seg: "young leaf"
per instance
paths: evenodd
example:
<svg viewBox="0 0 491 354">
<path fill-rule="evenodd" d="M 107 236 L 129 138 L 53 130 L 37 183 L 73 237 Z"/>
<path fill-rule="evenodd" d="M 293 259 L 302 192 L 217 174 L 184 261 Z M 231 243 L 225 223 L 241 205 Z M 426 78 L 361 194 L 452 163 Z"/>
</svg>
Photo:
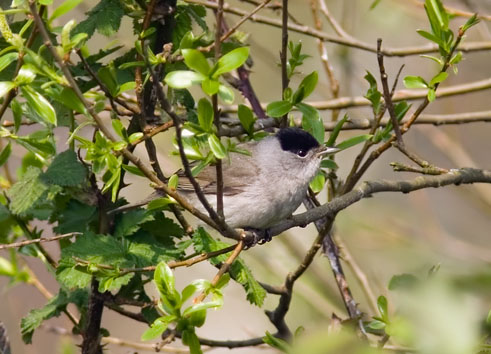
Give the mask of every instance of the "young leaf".
<svg viewBox="0 0 491 354">
<path fill-rule="evenodd" d="M 319 172 L 310 183 L 310 187 L 314 193 L 318 193 L 323 189 L 325 182 L 326 179 L 324 173 L 320 172 Z"/>
<path fill-rule="evenodd" d="M 269 103 L 266 109 L 266 113 L 270 116 L 276 118 L 282 117 L 283 116 L 288 113 L 289 113 L 292 108 L 292 103 L 291 103 L 287 101 L 276 101 Z"/>
<path fill-rule="evenodd" d="M 406 76 L 403 81 L 406 88 L 428 88 L 428 84 L 426 82 L 422 77 L 418 76 Z"/>
<path fill-rule="evenodd" d="M 477 14 L 475 14 L 471 17 L 470 17 L 462 27 L 461 29 L 464 33 L 465 32 L 470 28 L 479 23 L 481 21 L 477 18 Z"/>
<path fill-rule="evenodd" d="M 150 328 L 149 328 L 141 335 L 141 339 L 142 341 L 146 341 L 154 339 L 158 337 L 166 330 L 170 323 L 169 319 L 167 318 L 175 318 L 175 316 L 164 316 L 166 317 L 161 317 L 156 320 L 152 323 Z"/>
<path fill-rule="evenodd" d="M 247 59 L 249 55 L 249 47 L 241 47 L 233 50 L 222 56 L 218 61 L 212 71 L 212 78 L 216 79 L 221 75 L 225 73 L 229 72 L 241 66 Z"/>
<path fill-rule="evenodd" d="M 291 347 L 289 343 L 282 339 L 274 337 L 272 334 L 267 331 L 264 337 L 262 338 L 264 343 L 265 343 L 278 350 L 284 353 L 290 353 L 291 351 Z"/>
<path fill-rule="evenodd" d="M 304 91 L 303 98 L 307 98 L 314 90 L 317 84 L 318 80 L 318 74 L 315 70 L 313 72 L 305 77 L 300 84 L 299 87 L 303 87 Z"/>
<path fill-rule="evenodd" d="M 9 142 L 5 147 L 0 154 L 0 166 L 1 166 L 6 162 L 10 155 L 12 150 L 11 143 Z"/>
<path fill-rule="evenodd" d="M 250 136 L 253 132 L 254 125 L 255 121 L 252 110 L 248 107 L 244 105 L 240 104 L 239 103 L 238 110 L 238 117 L 243 127 Z"/>
<path fill-rule="evenodd" d="M 429 101 L 429 102 L 433 102 L 436 98 L 436 94 L 434 89 L 432 88 L 431 88 L 428 90 L 427 97 Z"/>
<path fill-rule="evenodd" d="M 0 98 L 1 98 L 6 95 L 9 91 L 17 86 L 14 82 L 8 81 L 2 81 L 4 82 L 0 82 Z"/>
<path fill-rule="evenodd" d="M 227 155 L 226 149 L 225 148 L 219 139 L 215 134 L 210 134 L 208 137 L 208 142 L 211 150 L 217 159 L 224 159 Z"/>
<path fill-rule="evenodd" d="M 48 23 L 50 23 L 55 19 L 67 13 L 80 4 L 83 0 L 66 0 L 61 4 L 54 9 L 49 19 Z"/>
<path fill-rule="evenodd" d="M 363 142 L 372 138 L 373 135 L 369 134 L 365 134 L 363 135 L 356 136 L 354 137 L 346 140 L 336 145 L 336 148 L 343 150 Z"/>
<path fill-rule="evenodd" d="M 339 121 L 336 124 L 328 140 L 325 144 L 327 145 L 325 146 L 331 147 L 333 146 L 342 128 L 346 121 L 348 121 L 349 117 L 346 113 L 343 118 Z"/>
<path fill-rule="evenodd" d="M 188 88 L 194 84 L 198 84 L 202 82 L 205 78 L 202 74 L 192 71 L 185 71 L 177 70 L 171 72 L 167 74 L 164 80 L 166 84 L 173 88 L 178 89 Z"/>
<path fill-rule="evenodd" d="M 223 102 L 227 104 L 232 104 L 234 101 L 234 94 L 232 90 L 226 86 L 221 84 L 219 85 L 218 96 Z"/>
<path fill-rule="evenodd" d="M 17 52 L 10 52 L 0 57 L 0 72 L 4 70 L 6 68 L 13 62 L 17 60 L 19 55 Z"/>
<path fill-rule="evenodd" d="M 55 110 L 46 98 L 39 93 L 35 91 L 29 86 L 22 86 L 21 89 L 22 94 L 26 100 L 29 107 L 33 109 L 38 115 L 45 122 L 56 126 L 57 121 L 56 114 Z"/>
<path fill-rule="evenodd" d="M 448 73 L 444 72 L 440 72 L 440 73 L 436 75 L 436 76 L 432 78 L 429 84 L 430 87 L 433 87 L 435 84 L 443 82 L 448 77 Z"/>
<path fill-rule="evenodd" d="M 181 51 L 184 58 L 185 64 L 191 69 L 195 70 L 203 75 L 207 76 L 210 70 L 210 66 L 208 62 L 203 53 L 195 49 L 183 49 Z"/>
<path fill-rule="evenodd" d="M 207 95 L 211 96 L 217 93 L 218 93 L 220 85 L 219 81 L 207 78 L 206 78 L 202 81 L 201 85 L 202 89 Z"/>
<path fill-rule="evenodd" d="M 387 300 L 385 296 L 379 296 L 377 300 L 377 307 L 379 311 L 384 322 L 388 322 L 388 317 L 389 319 L 388 312 L 388 304 Z"/>
</svg>

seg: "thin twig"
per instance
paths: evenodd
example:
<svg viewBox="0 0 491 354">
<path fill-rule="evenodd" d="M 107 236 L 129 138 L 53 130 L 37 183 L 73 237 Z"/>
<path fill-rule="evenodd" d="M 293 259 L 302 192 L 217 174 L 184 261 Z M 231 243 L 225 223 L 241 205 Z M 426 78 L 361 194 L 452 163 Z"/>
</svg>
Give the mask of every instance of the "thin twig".
<svg viewBox="0 0 491 354">
<path fill-rule="evenodd" d="M 383 94 L 386 108 L 389 113 L 396 139 L 399 146 L 404 147 L 404 141 L 403 141 L 399 125 L 394 108 L 391 92 L 389 90 L 387 72 L 386 74 L 384 63 L 384 57 L 381 51 L 382 44 L 382 40 L 380 37 L 377 41 L 377 56 L 380 74 L 383 90 Z"/>
<path fill-rule="evenodd" d="M 352 38 L 342 38 L 338 36 L 334 36 L 324 32 L 316 30 L 308 26 L 289 23 L 288 26 L 289 30 L 309 36 L 321 39 L 321 40 L 351 47 L 371 52 L 376 53 L 376 47 L 362 41 Z M 438 51 L 438 45 L 432 45 L 393 48 L 385 47 L 382 52 L 385 56 L 406 56 L 432 53 Z M 458 49 L 464 52 L 482 51 L 491 49 L 491 41 L 484 41 L 480 42 L 468 42 L 459 46 Z M 275 27 L 282 28 L 282 21 L 258 15 L 250 16 L 251 21 L 269 25 Z M 224 5 L 224 11 L 239 16 L 245 16 L 249 12 L 230 6 L 228 3 Z M 190 0 L 185 2 L 202 5 L 208 8 L 216 9 L 217 5 L 214 1 Z"/>
<path fill-rule="evenodd" d="M 221 278 L 229 269 L 232 264 L 242 251 L 244 247 L 244 241 L 239 241 L 235 247 L 233 252 L 221 266 L 219 270 L 211 282 L 211 286 L 216 286 Z M 206 298 L 207 294 L 206 292 L 202 292 L 199 296 L 194 299 L 193 303 L 197 304 L 201 302 Z"/>
<path fill-rule="evenodd" d="M 70 233 L 59 235 L 53 237 L 49 237 L 45 238 L 43 237 L 36 239 L 22 241 L 8 244 L 1 244 L 0 246 L 0 250 L 11 248 L 15 248 L 24 246 L 32 244 L 39 243 L 50 242 L 66 238 L 72 237 L 77 235 L 81 235 L 83 233 L 77 232 L 73 232 L 71 233 Z"/>
<path fill-rule="evenodd" d="M 281 49 L 280 53 L 281 73 L 282 86 L 281 87 L 281 93 L 280 97 L 282 97 L 289 84 L 289 80 L 287 68 L 287 58 L 288 36 L 288 0 L 282 0 L 282 23 L 281 30 L 282 28 L 281 37 Z M 280 126 L 285 127 L 287 126 L 287 113 L 281 119 Z"/>
</svg>

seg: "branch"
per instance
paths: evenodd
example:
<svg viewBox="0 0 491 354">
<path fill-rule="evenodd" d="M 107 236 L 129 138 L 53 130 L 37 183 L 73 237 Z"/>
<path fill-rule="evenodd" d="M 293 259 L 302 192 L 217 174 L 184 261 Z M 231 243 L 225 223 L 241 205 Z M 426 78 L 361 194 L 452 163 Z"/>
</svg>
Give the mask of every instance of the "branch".
<svg viewBox="0 0 491 354">
<path fill-rule="evenodd" d="M 282 0 L 282 8 L 281 45 L 280 57 L 281 69 L 281 78 L 282 82 L 281 93 L 280 97 L 283 97 L 285 90 L 289 84 L 289 79 L 287 69 L 287 58 L 288 36 L 288 0 Z M 287 113 L 281 119 L 280 126 L 286 127 L 287 123 Z"/>
<path fill-rule="evenodd" d="M 360 107 L 371 106 L 371 103 L 364 96 L 354 96 L 350 97 L 341 97 L 334 99 L 322 101 L 316 101 L 304 102 L 319 110 L 324 110 L 341 109 L 353 107 Z M 454 85 L 441 88 L 436 92 L 436 97 L 439 98 L 469 93 L 489 89 L 491 88 L 491 78 L 486 79 L 458 85 Z M 394 93 L 392 100 L 393 102 L 397 102 L 405 100 L 415 100 L 425 98 L 427 94 L 427 89 L 419 89 L 409 90 L 403 89 Z M 222 112 L 227 113 L 236 113 L 238 108 L 236 105 L 232 105 L 222 107 Z M 261 107 L 265 109 L 268 103 L 263 103 Z"/>
<path fill-rule="evenodd" d="M 289 23 L 288 30 L 299 33 L 319 39 L 323 41 L 330 42 L 371 52 L 376 53 L 376 47 L 354 38 L 345 38 L 334 36 L 307 26 Z M 387 47 L 381 52 L 386 56 L 406 56 L 433 53 L 438 51 L 438 45 L 431 45 L 394 48 Z M 468 42 L 460 45 L 457 49 L 465 52 L 483 51 L 491 49 L 491 41 L 484 41 L 480 42 Z M 269 25 L 275 27 L 282 28 L 282 21 L 258 15 L 250 16 L 250 21 Z M 224 7 L 224 12 L 240 16 L 245 16 L 249 13 L 244 10 L 233 7 L 226 3 Z M 187 3 L 199 4 L 208 8 L 217 9 L 217 4 L 211 1 L 191 0 L 186 0 Z"/>
<path fill-rule="evenodd" d="M 83 234 L 79 232 L 71 232 L 73 233 L 69 233 L 52 237 L 46 238 L 42 237 L 37 239 L 29 240 L 22 241 L 8 244 L 4 244 L 0 245 L 0 250 L 11 248 L 15 248 L 24 246 L 37 243 L 52 242 L 60 239 L 69 238 L 75 236 Z"/>
<path fill-rule="evenodd" d="M 364 198 L 371 197 L 374 193 L 391 192 L 396 192 L 409 193 L 418 190 L 428 188 L 436 188 L 454 184 L 454 185 L 480 183 L 491 183 L 491 171 L 471 168 L 460 168 L 462 169 L 450 170 L 449 173 L 436 176 L 420 176 L 414 179 L 397 181 L 384 180 L 374 181 L 365 181 L 360 186 L 341 196 L 334 198 L 331 202 L 315 208 L 303 213 L 295 215 L 271 228 L 271 234 L 275 236 L 293 227 L 309 225 L 308 224 L 324 217 L 333 218 L 337 213 Z"/>
</svg>

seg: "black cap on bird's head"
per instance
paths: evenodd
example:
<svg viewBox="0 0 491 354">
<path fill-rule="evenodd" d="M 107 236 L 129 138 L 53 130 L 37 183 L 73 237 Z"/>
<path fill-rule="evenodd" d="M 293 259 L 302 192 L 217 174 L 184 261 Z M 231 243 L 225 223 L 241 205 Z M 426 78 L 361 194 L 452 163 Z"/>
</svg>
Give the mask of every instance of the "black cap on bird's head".
<svg viewBox="0 0 491 354">
<path fill-rule="evenodd" d="M 320 146 L 316 139 L 312 135 L 305 131 L 299 128 L 292 127 L 288 128 L 284 128 L 279 130 L 276 135 L 280 143 L 282 150 L 291 152 L 300 156 L 304 156 L 312 149 L 317 148 Z"/>
</svg>

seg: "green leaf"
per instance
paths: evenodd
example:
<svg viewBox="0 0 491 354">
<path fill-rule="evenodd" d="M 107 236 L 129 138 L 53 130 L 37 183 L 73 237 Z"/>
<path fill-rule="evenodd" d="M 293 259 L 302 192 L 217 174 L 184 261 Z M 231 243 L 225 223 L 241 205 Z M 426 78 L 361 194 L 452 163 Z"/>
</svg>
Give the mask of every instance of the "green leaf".
<svg viewBox="0 0 491 354">
<path fill-rule="evenodd" d="M 434 89 L 432 88 L 431 88 L 428 90 L 427 97 L 429 101 L 429 102 L 433 102 L 436 98 L 436 94 Z"/>
<path fill-rule="evenodd" d="M 254 129 L 254 125 L 255 121 L 254 116 L 252 110 L 248 107 L 242 104 L 239 104 L 238 109 L 238 117 L 240 122 L 242 126 L 249 135 L 253 134 Z"/>
<path fill-rule="evenodd" d="M 388 304 L 387 300 L 385 296 L 379 296 L 377 300 L 377 307 L 381 316 L 384 321 L 384 322 L 388 322 L 389 315 L 388 314 Z"/>
<path fill-rule="evenodd" d="M 81 184 L 87 179 L 87 171 L 83 164 L 78 159 L 76 153 L 72 150 L 68 149 L 55 157 L 53 161 L 41 178 L 44 182 L 61 186 L 76 186 Z"/>
<path fill-rule="evenodd" d="M 5 96 L 8 92 L 17 86 L 14 82 L 8 81 L 2 81 L 4 82 L 0 82 L 0 98 Z"/>
<path fill-rule="evenodd" d="M 439 45 L 441 44 L 441 39 L 437 37 L 433 34 L 423 30 L 417 30 L 416 32 L 422 36 L 423 37 Z"/>
<path fill-rule="evenodd" d="M 434 61 L 441 66 L 443 65 L 443 63 L 442 59 L 429 55 L 420 55 L 421 57 L 429 59 Z"/>
<path fill-rule="evenodd" d="M 188 346 L 190 350 L 190 354 L 202 354 L 202 350 L 201 349 L 199 340 L 194 330 L 194 328 L 190 329 L 187 329 L 182 332 L 182 338 L 183 344 L 187 345 Z"/>
<path fill-rule="evenodd" d="M 265 336 L 262 338 L 263 342 L 276 349 L 284 353 L 290 353 L 291 351 L 291 347 L 289 343 L 282 339 L 273 336 L 270 332 L 266 331 Z"/>
<path fill-rule="evenodd" d="M 57 215 L 57 219 L 58 225 L 54 229 L 55 232 L 61 234 L 73 232 L 86 232 L 97 220 L 97 208 L 94 206 L 84 204 L 72 198 Z"/>
<path fill-rule="evenodd" d="M 19 55 L 17 52 L 10 52 L 0 57 L 0 72 L 1 72 L 9 66 L 10 64 L 18 59 Z"/>
<path fill-rule="evenodd" d="M 208 95 L 210 96 L 218 93 L 220 85 L 219 81 L 207 78 L 205 78 L 201 83 L 202 90 Z"/>
<path fill-rule="evenodd" d="M 168 187 L 173 190 L 176 190 L 178 185 L 178 180 L 179 178 L 177 174 L 173 174 L 169 179 L 168 183 Z"/>
<path fill-rule="evenodd" d="M 23 214 L 29 210 L 35 203 L 39 201 L 48 188 L 39 178 L 41 170 L 33 167 L 29 167 L 21 179 L 17 182 L 7 191 L 7 196 L 11 199 L 10 209 L 14 214 L 19 215 Z"/>
<path fill-rule="evenodd" d="M 476 13 L 466 21 L 466 23 L 462 26 L 461 30 L 465 33 L 468 29 L 474 26 L 480 22 L 480 21 L 477 17 L 477 13 Z"/>
<path fill-rule="evenodd" d="M 11 143 L 9 142 L 1 152 L 0 155 L 0 166 L 4 165 L 5 163 L 8 159 L 11 153 L 12 149 Z"/>
<path fill-rule="evenodd" d="M 320 172 L 319 172 L 310 183 L 310 187 L 314 193 L 318 193 L 323 189 L 326 179 L 324 173 Z"/>
<path fill-rule="evenodd" d="M 173 88 L 179 89 L 188 88 L 194 84 L 198 84 L 202 82 L 205 78 L 202 74 L 192 71 L 185 71 L 177 70 L 171 72 L 167 74 L 164 80 L 166 84 Z"/>
<path fill-rule="evenodd" d="M 365 81 L 366 79 L 370 86 L 366 93 L 364 97 L 368 99 L 371 103 L 372 104 L 372 108 L 375 114 L 378 114 L 380 110 L 381 106 L 381 99 L 382 95 L 380 91 L 378 91 L 377 82 L 373 75 L 368 71 L 367 71 L 365 77 L 364 75 Z"/>
<path fill-rule="evenodd" d="M 370 6 L 370 10 L 372 10 L 382 1 L 380 0 L 374 0 Z"/>
<path fill-rule="evenodd" d="M 134 209 L 123 214 L 119 214 L 115 221 L 115 228 L 113 234 L 117 237 L 123 237 L 131 235 L 135 233 L 139 229 L 139 225 L 146 222 L 153 220 L 153 215 L 147 211 L 143 209 Z"/>
<path fill-rule="evenodd" d="M 14 121 L 14 133 L 17 133 L 20 127 L 22 122 L 22 118 L 23 114 L 22 107 L 16 99 L 13 99 L 10 105 L 11 110 L 12 110 Z"/>
<path fill-rule="evenodd" d="M 66 0 L 61 4 L 54 9 L 49 19 L 48 23 L 50 23 L 55 19 L 67 13 L 80 4 L 83 0 Z"/>
<path fill-rule="evenodd" d="M 321 168 L 326 168 L 334 170 L 338 169 L 338 166 L 335 161 L 329 159 L 325 159 L 321 161 Z"/>
<path fill-rule="evenodd" d="M 210 147 L 211 150 L 217 159 L 223 159 L 227 156 L 227 152 L 225 148 L 218 137 L 214 134 L 210 134 L 209 136 L 208 134 L 208 143 Z"/>
<path fill-rule="evenodd" d="M 198 120 L 201 127 L 205 132 L 210 132 L 212 131 L 214 116 L 213 108 L 210 102 L 205 98 L 203 98 L 198 101 Z"/>
<path fill-rule="evenodd" d="M 448 73 L 444 72 L 440 72 L 440 73 L 436 75 L 436 76 L 432 78 L 429 84 L 430 87 L 434 87 L 435 84 L 440 83 L 447 79 L 448 75 Z"/>
<path fill-rule="evenodd" d="M 24 64 L 19 71 L 14 81 L 17 85 L 24 85 L 29 84 L 33 82 L 36 76 L 37 69 L 32 65 L 30 64 Z"/>
<path fill-rule="evenodd" d="M 184 62 L 189 68 L 194 70 L 200 73 L 206 77 L 210 71 L 210 66 L 208 62 L 203 53 L 195 49 L 182 49 L 181 51 L 184 58 Z"/>
<path fill-rule="evenodd" d="M 317 84 L 318 80 L 318 74 L 315 70 L 313 72 L 305 77 L 302 81 L 299 86 L 299 88 L 303 86 L 304 90 L 303 98 L 307 98 L 314 90 Z"/>
<path fill-rule="evenodd" d="M 40 326 L 42 322 L 53 317 L 58 317 L 66 307 L 68 303 L 77 301 L 77 298 L 84 296 L 85 292 L 83 291 L 78 291 L 68 294 L 62 289 L 58 294 L 50 299 L 48 303 L 43 308 L 31 310 L 26 317 L 22 318 L 21 323 L 21 332 L 24 343 L 29 344 L 32 342 L 32 337 L 35 330 Z"/>
<path fill-rule="evenodd" d="M 171 316 L 164 316 L 166 317 L 161 317 L 156 320 L 152 323 L 151 327 L 149 328 L 142 334 L 141 339 L 142 341 L 146 341 L 154 339 L 162 335 L 162 334 L 168 327 L 171 321 L 165 319 Z"/>
<path fill-rule="evenodd" d="M 57 121 L 56 117 L 56 113 L 54 109 L 47 99 L 39 93 L 35 91 L 29 86 L 22 86 L 21 91 L 23 96 L 26 100 L 29 107 L 41 118 L 47 123 L 51 124 L 56 126 Z"/>
<path fill-rule="evenodd" d="M 267 114 L 272 117 L 277 118 L 281 117 L 288 113 L 289 113 L 292 108 L 293 107 L 291 102 L 285 101 L 275 101 L 268 104 L 266 110 Z"/>
<path fill-rule="evenodd" d="M 324 139 L 324 126 L 322 121 L 317 110 L 313 107 L 307 104 L 303 103 L 297 103 L 296 106 L 303 114 L 302 125 L 303 129 L 307 131 L 313 135 L 319 143 L 323 143 Z"/>
<path fill-rule="evenodd" d="M 181 306 L 181 301 L 179 293 L 175 290 L 175 280 L 172 271 L 165 262 L 160 262 L 157 267 L 154 273 L 154 281 L 160 294 L 161 300 L 163 304 L 167 311 L 172 315 L 173 310 Z"/>
<path fill-rule="evenodd" d="M 395 275 L 391 278 L 389 282 L 388 287 L 389 290 L 410 289 L 412 288 L 419 283 L 419 279 L 415 276 L 411 274 L 402 274 L 398 275 Z"/>
<path fill-rule="evenodd" d="M 336 148 L 343 150 L 356 145 L 372 138 L 373 135 L 369 134 L 365 134 L 363 135 L 356 136 L 354 137 L 346 140 L 336 145 Z"/>
<path fill-rule="evenodd" d="M 406 88 L 426 88 L 429 86 L 428 85 L 424 79 L 422 77 L 418 76 L 406 76 L 403 81 Z"/>
<path fill-rule="evenodd" d="M 267 294 L 265 291 L 254 278 L 250 270 L 242 259 L 238 258 L 230 267 L 230 275 L 235 281 L 242 285 L 246 292 L 248 301 L 253 304 L 261 307 Z M 217 251 L 230 246 L 229 244 L 215 240 L 200 226 L 193 235 L 193 242 L 196 252 L 210 252 Z M 225 262 L 230 253 L 211 258 L 210 262 L 215 265 Z"/>
<path fill-rule="evenodd" d="M 367 327 L 373 330 L 381 330 L 385 328 L 387 324 L 379 320 L 375 319 L 368 323 Z"/>
<path fill-rule="evenodd" d="M 229 104 L 233 104 L 234 100 L 234 94 L 232 90 L 226 86 L 221 84 L 219 85 L 218 96 L 224 103 Z"/>
<path fill-rule="evenodd" d="M 82 33 L 87 33 L 90 38 L 93 34 L 96 29 L 101 34 L 108 37 L 114 35 L 118 30 L 120 26 L 122 17 L 124 16 L 124 10 L 119 0 L 101 0 L 94 8 L 88 12 L 85 20 L 79 23 L 75 29 L 73 34 Z"/>
<path fill-rule="evenodd" d="M 334 144 L 344 124 L 348 121 L 349 117 L 346 113 L 343 118 L 339 121 L 336 124 L 333 130 L 330 135 L 329 139 L 328 140 L 325 144 L 329 147 L 332 147 Z"/>
<path fill-rule="evenodd" d="M 45 90 L 49 97 L 59 102 L 68 108 L 77 112 L 78 113 L 88 115 L 86 108 L 72 89 L 65 87 L 60 90 L 58 87 L 50 87 Z"/>
<path fill-rule="evenodd" d="M 459 63 L 462 59 L 463 54 L 461 53 L 463 52 L 459 51 L 452 57 L 449 63 L 450 65 L 454 65 Z"/>
<path fill-rule="evenodd" d="M 247 59 L 249 55 L 249 47 L 241 47 L 233 50 L 222 56 L 218 61 L 214 67 L 212 71 L 212 78 L 217 78 L 221 75 L 228 72 L 234 70 L 242 65 Z"/>
</svg>

